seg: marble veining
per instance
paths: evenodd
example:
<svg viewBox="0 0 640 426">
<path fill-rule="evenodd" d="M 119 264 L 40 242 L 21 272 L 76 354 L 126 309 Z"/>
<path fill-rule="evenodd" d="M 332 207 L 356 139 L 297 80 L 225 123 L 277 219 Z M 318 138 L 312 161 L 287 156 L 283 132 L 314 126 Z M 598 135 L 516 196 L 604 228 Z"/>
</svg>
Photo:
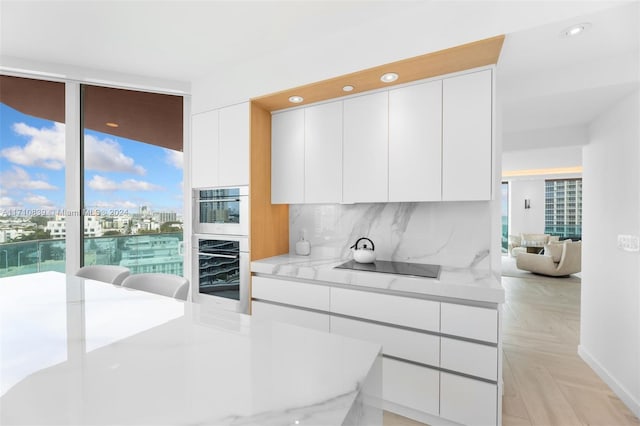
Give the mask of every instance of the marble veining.
<svg viewBox="0 0 640 426">
<path fill-rule="evenodd" d="M 3 355 L 0 359 L 0 424 L 44 424 L 108 425 L 112 424 L 223 425 L 381 425 L 381 346 L 283 323 L 261 321 L 246 315 L 212 309 L 208 307 L 54 272 L 41 273 L 0 279 L 0 309 L 3 326 Z"/>
<path fill-rule="evenodd" d="M 421 263 L 438 264 L 469 268 L 490 268 L 490 246 L 491 242 L 490 227 L 490 203 L 485 201 L 472 202 L 402 203 L 337 204 L 327 205 L 290 205 L 290 249 L 302 234 L 310 241 L 312 253 L 326 257 L 349 258 L 350 248 L 358 238 L 365 236 L 375 241 L 377 259 Z"/>
</svg>

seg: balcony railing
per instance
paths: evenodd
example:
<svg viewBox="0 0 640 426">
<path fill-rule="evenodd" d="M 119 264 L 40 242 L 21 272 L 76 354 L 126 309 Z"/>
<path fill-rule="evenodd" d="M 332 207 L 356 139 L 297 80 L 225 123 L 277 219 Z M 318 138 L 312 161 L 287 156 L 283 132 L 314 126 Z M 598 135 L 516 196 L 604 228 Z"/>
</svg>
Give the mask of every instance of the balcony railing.
<svg viewBox="0 0 640 426">
<path fill-rule="evenodd" d="M 167 233 L 118 236 L 96 237 L 84 237 L 84 264 L 122 265 L 127 267 L 134 273 L 158 272 L 183 275 L 183 232 Z M 64 239 L 49 239 L 20 242 L 14 242 L 0 244 L 0 277 L 3 277 L 48 271 L 65 272 L 66 248 L 66 243 Z"/>
</svg>

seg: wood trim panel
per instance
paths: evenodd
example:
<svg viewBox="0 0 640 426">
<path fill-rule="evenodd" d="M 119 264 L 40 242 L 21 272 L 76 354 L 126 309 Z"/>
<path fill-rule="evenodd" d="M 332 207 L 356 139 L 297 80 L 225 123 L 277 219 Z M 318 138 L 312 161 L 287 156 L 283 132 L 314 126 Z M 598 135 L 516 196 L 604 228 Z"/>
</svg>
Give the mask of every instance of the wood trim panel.
<svg viewBox="0 0 640 426">
<path fill-rule="evenodd" d="M 287 253 L 289 249 L 289 205 L 271 205 L 271 116 L 270 112 L 251 102 L 251 129 L 250 174 L 250 260 L 256 260 Z"/>
<path fill-rule="evenodd" d="M 341 97 L 358 93 L 438 76 L 497 63 L 505 36 L 501 35 L 415 57 L 402 60 L 333 78 L 264 96 L 251 100 L 268 112 Z M 380 76 L 387 72 L 395 72 L 399 74 L 398 80 L 389 84 L 380 82 Z M 288 99 L 292 95 L 303 96 L 304 102 L 297 104 L 292 104 Z M 354 85 L 354 90 L 350 92 L 345 92 L 341 89 L 346 85 Z"/>
</svg>

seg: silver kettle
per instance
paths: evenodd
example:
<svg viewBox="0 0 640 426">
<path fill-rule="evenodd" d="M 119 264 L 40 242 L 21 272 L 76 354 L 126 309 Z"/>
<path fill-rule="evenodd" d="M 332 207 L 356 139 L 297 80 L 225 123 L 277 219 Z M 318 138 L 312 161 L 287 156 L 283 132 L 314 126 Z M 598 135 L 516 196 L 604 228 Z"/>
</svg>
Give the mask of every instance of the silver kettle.
<svg viewBox="0 0 640 426">
<path fill-rule="evenodd" d="M 373 241 L 365 237 L 360 237 L 353 246 L 349 247 L 352 249 L 353 253 L 354 260 L 358 263 L 374 263 L 376 256 L 375 251 L 375 247 Z M 359 243 L 364 240 L 363 244 L 359 244 Z M 367 240 L 370 245 L 367 244 Z"/>
</svg>

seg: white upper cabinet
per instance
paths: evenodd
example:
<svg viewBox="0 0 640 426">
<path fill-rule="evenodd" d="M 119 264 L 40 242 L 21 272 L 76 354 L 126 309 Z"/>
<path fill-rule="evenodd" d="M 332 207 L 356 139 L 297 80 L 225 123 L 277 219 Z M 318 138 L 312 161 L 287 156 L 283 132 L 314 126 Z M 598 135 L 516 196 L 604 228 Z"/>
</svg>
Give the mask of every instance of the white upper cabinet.
<svg viewBox="0 0 640 426">
<path fill-rule="evenodd" d="M 272 151 L 271 166 L 271 199 L 273 204 L 285 203 L 294 204 L 304 203 L 305 147 L 305 109 L 300 109 L 277 113 L 272 115 L 272 134 L 271 147 Z"/>
<path fill-rule="evenodd" d="M 492 68 L 437 80 L 432 80 L 402 87 L 353 97 L 338 101 L 278 112 L 272 115 L 272 203 L 341 203 L 460 201 L 465 200 L 490 200 L 492 193 Z"/>
<path fill-rule="evenodd" d="M 443 139 L 442 188 L 443 200 L 449 201 L 462 200 L 491 200 L 492 178 L 492 70 L 486 70 L 445 79 L 443 83 Z"/>
<path fill-rule="evenodd" d="M 442 145 L 442 81 L 435 81 L 388 91 L 389 92 L 389 202 L 441 201 Z"/>
<path fill-rule="evenodd" d="M 203 187 L 213 187 L 219 185 L 218 174 L 219 142 L 219 112 L 216 110 L 193 115 L 192 120 L 191 171 L 192 172 L 191 183 L 192 187 L 196 188 Z"/>
<path fill-rule="evenodd" d="M 250 159 L 249 154 L 250 132 L 250 106 L 248 102 L 231 106 L 219 110 L 219 162 L 218 166 L 219 174 L 219 186 L 236 186 L 249 184 L 249 167 Z"/>
<path fill-rule="evenodd" d="M 249 185 L 249 155 L 250 133 L 250 115 L 249 102 L 198 114 L 192 116 L 192 138 L 191 155 L 192 187 L 196 188 L 209 187 Z"/>
<path fill-rule="evenodd" d="M 388 198 L 388 92 L 385 91 L 345 100 L 344 105 L 343 174 L 343 202 L 386 202 Z"/>
<path fill-rule="evenodd" d="M 304 180 L 304 203 L 340 203 L 342 199 L 342 170 L 343 102 L 333 102 L 310 107 L 305 109 L 305 146 L 304 153 L 305 157 Z"/>
</svg>

